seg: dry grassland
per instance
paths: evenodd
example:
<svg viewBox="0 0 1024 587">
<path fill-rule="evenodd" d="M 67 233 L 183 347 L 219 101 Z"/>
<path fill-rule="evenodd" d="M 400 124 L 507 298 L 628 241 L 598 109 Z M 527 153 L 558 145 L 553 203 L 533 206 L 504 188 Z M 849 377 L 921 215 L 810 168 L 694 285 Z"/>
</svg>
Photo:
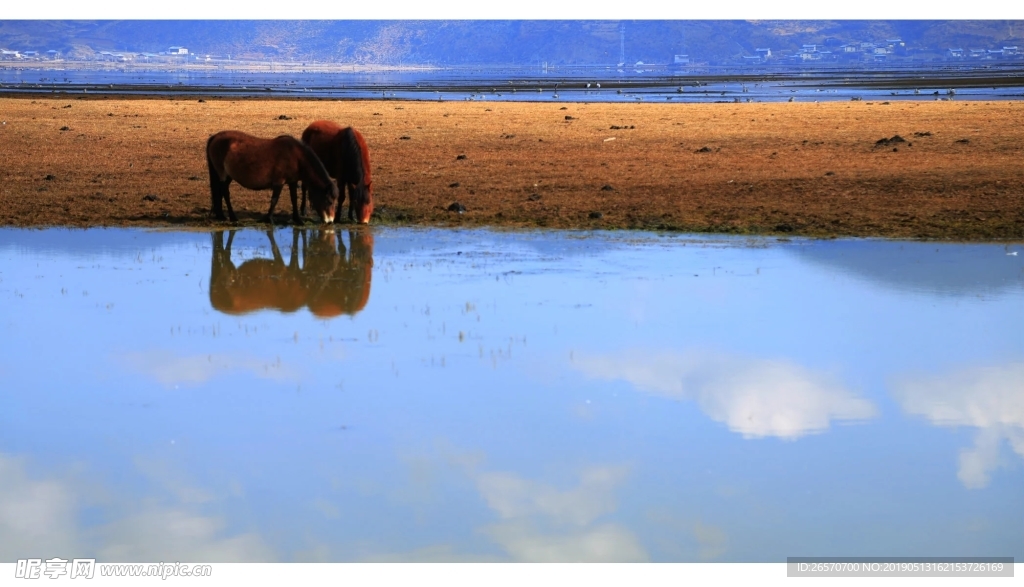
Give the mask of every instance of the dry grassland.
<svg viewBox="0 0 1024 587">
<path fill-rule="evenodd" d="M 908 237 L 965 240 L 1024 240 L 1024 102 L 863 102 L 739 104 L 412 102 L 378 101 L 85 98 L 0 98 L 0 226 L 211 226 L 209 188 L 204 149 L 207 137 L 220 130 L 235 129 L 266 137 L 300 133 L 312 120 L 328 119 L 360 129 L 370 146 L 377 211 L 373 223 L 656 229 L 757 234 Z M 270 192 L 252 192 L 232 183 L 232 199 L 241 224 L 256 224 L 269 207 Z M 287 223 L 291 210 L 286 191 L 277 208 L 277 222 Z M 876 141 L 898 135 L 906 141 L 877 145 Z M 447 211 L 455 201 L 466 207 L 465 214 Z"/>
</svg>

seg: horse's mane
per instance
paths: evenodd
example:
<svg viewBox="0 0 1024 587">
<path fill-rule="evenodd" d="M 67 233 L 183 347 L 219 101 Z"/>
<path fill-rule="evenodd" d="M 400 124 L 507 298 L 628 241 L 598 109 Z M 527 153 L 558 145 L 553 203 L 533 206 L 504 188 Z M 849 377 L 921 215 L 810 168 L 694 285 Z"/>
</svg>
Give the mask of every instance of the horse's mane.
<svg viewBox="0 0 1024 587">
<path fill-rule="evenodd" d="M 343 130 L 344 139 L 350 150 L 354 155 L 355 160 L 353 163 L 353 167 L 356 183 L 361 184 L 365 183 L 369 170 L 366 164 L 366 154 L 364 146 L 360 140 L 354 128 L 350 127 Z"/>
<path fill-rule="evenodd" d="M 331 184 L 331 179 L 324 165 L 320 159 L 308 145 L 289 135 L 283 135 L 295 142 L 303 151 L 306 159 L 312 168 L 318 179 L 328 186 Z"/>
</svg>

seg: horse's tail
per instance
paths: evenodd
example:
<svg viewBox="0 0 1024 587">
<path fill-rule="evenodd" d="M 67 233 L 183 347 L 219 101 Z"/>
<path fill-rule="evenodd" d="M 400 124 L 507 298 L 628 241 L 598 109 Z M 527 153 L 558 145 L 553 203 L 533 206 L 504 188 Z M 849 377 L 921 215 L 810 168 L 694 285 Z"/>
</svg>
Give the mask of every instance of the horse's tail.
<svg viewBox="0 0 1024 587">
<path fill-rule="evenodd" d="M 206 144 L 206 157 L 208 166 L 211 192 L 211 208 L 215 213 L 220 207 L 220 185 L 221 183 L 219 175 L 215 169 L 211 154 L 211 145 L 216 135 L 211 135 Z"/>
<path fill-rule="evenodd" d="M 349 217 L 362 223 L 368 223 L 374 208 L 372 191 L 371 172 L 368 148 L 361 134 L 355 128 L 349 127 L 342 132 L 342 147 L 344 161 L 342 166 L 345 170 L 345 182 L 356 187 L 358 195 L 358 201 L 354 198 L 350 200 Z M 359 218 L 355 219 L 353 214 L 358 214 Z"/>
<path fill-rule="evenodd" d="M 342 132 L 342 145 L 343 161 L 342 166 L 344 170 L 344 182 L 358 185 L 363 184 L 366 180 L 366 172 L 364 162 L 365 144 L 361 141 L 357 131 L 351 127 L 347 127 Z"/>
</svg>

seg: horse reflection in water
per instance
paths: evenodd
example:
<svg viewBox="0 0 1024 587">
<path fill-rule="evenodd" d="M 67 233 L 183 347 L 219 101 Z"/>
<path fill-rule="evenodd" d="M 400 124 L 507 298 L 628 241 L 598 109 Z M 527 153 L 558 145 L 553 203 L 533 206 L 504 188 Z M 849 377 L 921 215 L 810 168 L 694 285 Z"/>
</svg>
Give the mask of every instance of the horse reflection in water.
<svg viewBox="0 0 1024 587">
<path fill-rule="evenodd" d="M 317 230 L 312 231 L 293 229 L 290 257 L 287 264 L 275 240 L 273 231 L 267 231 L 273 259 L 261 258 L 251 259 L 236 267 L 230 256 L 235 231 L 229 231 L 225 246 L 223 230 L 213 233 L 213 251 L 210 284 L 210 301 L 215 310 L 234 315 L 240 315 L 267 309 L 290 313 L 306 307 L 316 316 L 325 319 L 343 315 L 354 315 L 364 308 L 369 299 L 372 271 L 373 236 L 368 229 L 349 229 L 349 248 L 345 246 L 340 232 Z M 302 262 L 300 266 L 300 249 L 302 253 Z"/>
</svg>

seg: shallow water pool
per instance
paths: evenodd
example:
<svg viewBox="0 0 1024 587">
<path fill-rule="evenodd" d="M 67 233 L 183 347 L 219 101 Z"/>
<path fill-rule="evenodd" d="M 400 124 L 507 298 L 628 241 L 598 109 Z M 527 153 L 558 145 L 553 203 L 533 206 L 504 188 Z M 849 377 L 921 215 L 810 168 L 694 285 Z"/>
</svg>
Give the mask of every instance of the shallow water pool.
<svg viewBox="0 0 1024 587">
<path fill-rule="evenodd" d="M 1019 246 L 852 240 L 746 239 L 623 233 L 518 232 L 378 228 L 336 231 L 149 232 L 136 230 L 0 230 L 0 550 L 6 563 L 22 558 L 93 557 L 100 561 L 668 561 L 781 562 L 792 556 L 1024 556 L 1024 257 Z"/>
</svg>

